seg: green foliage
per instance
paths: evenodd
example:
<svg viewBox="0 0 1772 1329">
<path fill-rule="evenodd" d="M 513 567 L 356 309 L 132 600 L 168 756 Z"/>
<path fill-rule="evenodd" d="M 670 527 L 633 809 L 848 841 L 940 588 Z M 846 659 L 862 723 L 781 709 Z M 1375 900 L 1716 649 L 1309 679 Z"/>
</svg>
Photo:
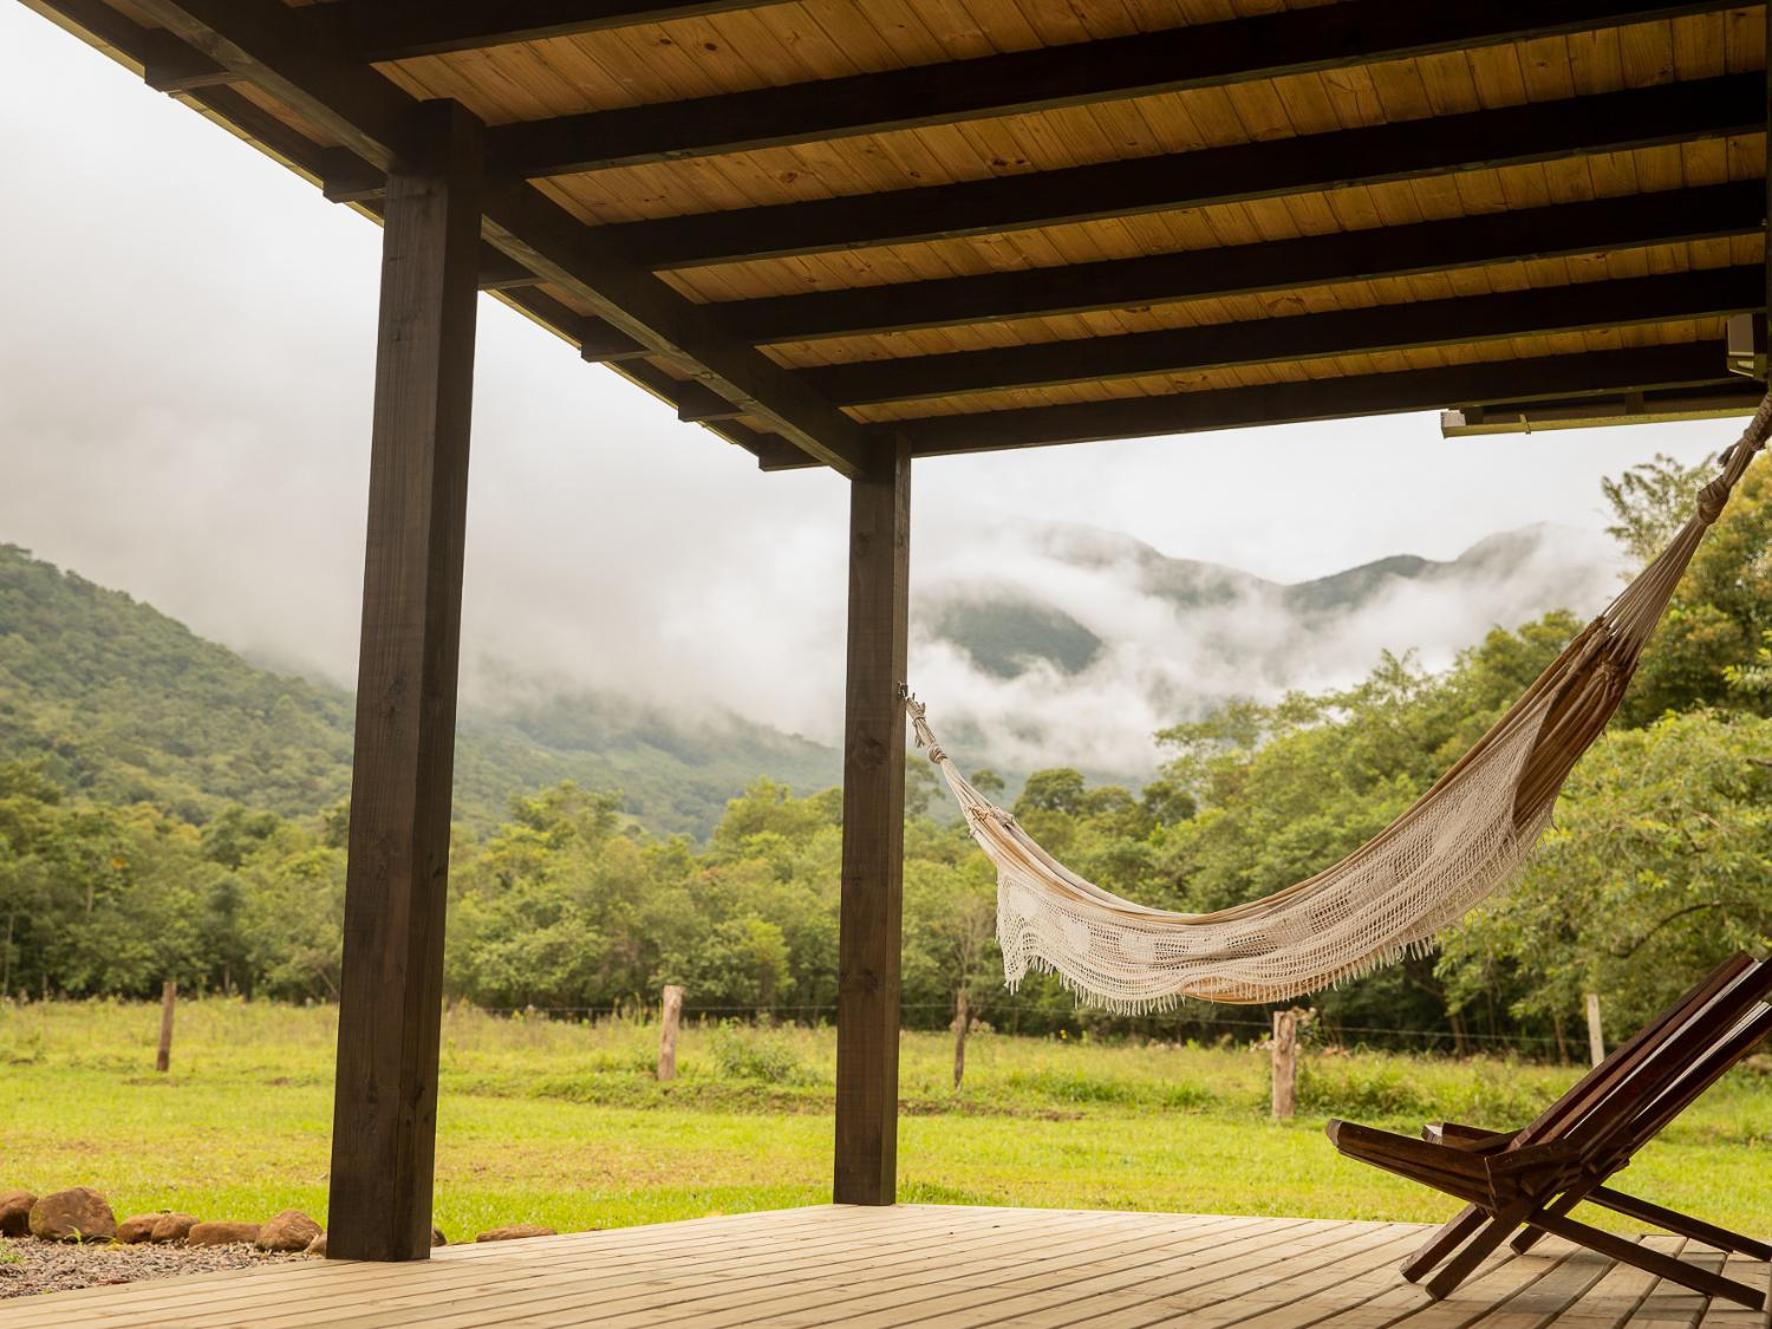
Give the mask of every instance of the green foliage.
<svg viewBox="0 0 1772 1329">
<path fill-rule="evenodd" d="M 348 793 L 354 702 L 343 689 L 256 667 L 144 604 L 33 559 L 22 549 L 0 543 L 0 761 L 35 761 L 56 785 L 109 804 L 150 802 L 172 815 L 199 825 L 234 804 L 287 817 L 302 817 L 339 803 Z M 660 832 L 706 836 L 732 793 L 763 772 L 812 788 L 834 781 L 839 763 L 827 748 L 735 719 L 695 724 L 596 695 L 568 695 L 533 704 L 463 710 L 455 763 L 457 817 L 478 829 L 494 825 L 513 791 L 571 781 L 591 787 L 624 789 L 623 809 Z"/>
<path fill-rule="evenodd" d="M 711 1055 L 719 1074 L 729 1079 L 756 1081 L 767 1084 L 792 1086 L 818 1084 L 821 1078 L 780 1035 L 765 1035 L 744 1032 L 728 1024 L 717 1029 L 711 1039 Z"/>
<path fill-rule="evenodd" d="M 1745 474 L 1722 515 L 1698 549 L 1672 601 L 1664 623 L 1648 647 L 1621 712 L 1625 724 L 1645 725 L 1667 712 L 1709 706 L 1772 715 L 1772 689 L 1764 685 L 1768 663 L 1765 650 L 1772 637 L 1772 473 L 1763 459 Z"/>
<path fill-rule="evenodd" d="M 1693 979 L 1739 949 L 1762 953 L 1772 947 L 1772 894 L 1767 888 L 1772 849 L 1772 719 L 1701 711 L 1667 717 L 1644 729 L 1615 731 L 1603 737 L 1573 773 L 1558 818 L 1526 872 L 1448 939 L 1442 968 L 1459 996 L 1483 989 L 1498 966 L 1510 969 L 1518 1014 L 1575 1013 L 1586 991 L 1599 992 L 1616 1028 L 1632 1028 L 1672 1001 Z"/>
<path fill-rule="evenodd" d="M 1667 454 L 1657 453 L 1648 461 L 1629 468 L 1617 478 L 1602 478 L 1601 489 L 1614 520 L 1607 530 L 1636 564 L 1646 563 L 1660 552 L 1693 512 L 1699 489 L 1716 474 L 1716 458 L 1708 455 L 1689 467 Z"/>
<path fill-rule="evenodd" d="M 148 996 L 166 976 L 195 989 L 325 1002 L 338 991 L 346 832 L 338 740 L 348 719 L 344 695 L 253 669 L 142 606 L 0 550 L 0 993 Z M 1631 1027 L 1732 949 L 1771 946 L 1772 746 L 1772 508 L 1764 464 L 1751 473 L 1700 550 L 1615 724 L 1577 768 L 1541 852 L 1521 879 L 1452 933 L 1441 956 L 1416 957 L 1315 998 L 1319 1034 L 1330 1043 L 1443 1036 L 1440 1046 L 1513 1045 L 1566 1056 L 1584 991 L 1601 993 L 1612 1030 Z M 635 799 L 564 775 L 624 744 L 687 764 L 698 752 L 683 730 L 594 708 L 547 705 L 463 738 L 465 779 L 500 796 L 501 812 L 469 797 L 452 849 L 447 995 L 485 1009 L 573 1015 L 650 1007 L 665 982 L 686 987 L 692 1015 L 816 1024 L 835 1009 L 842 800 L 836 788 L 798 795 L 783 781 L 756 777 L 707 824 L 704 844 L 642 828 Z M 1232 705 L 1160 733 L 1170 760 L 1141 792 L 1054 767 L 1028 776 L 1012 811 L 1053 854 L 1108 889 L 1158 906 L 1212 911 L 1274 892 L 1331 864 L 1378 832 L 1427 788 L 1528 685 L 1579 627 L 1561 611 L 1510 631 L 1496 627 L 1440 675 L 1391 654 L 1353 687 Z M 1032 976 L 1013 997 L 1001 988 L 994 930 L 995 881 L 922 760 L 906 792 L 903 1015 L 911 1028 L 946 1026 L 962 993 L 982 1029 L 1084 1036 L 1250 1036 L 1238 1013 L 1201 1007 L 1131 1021 L 1080 1008 L 1053 978 Z M 1695 474 L 1661 461 L 1610 486 L 1620 538 L 1633 548 L 1660 540 L 1688 505 Z M 1131 1089 L 1055 1075 L 1016 1086 L 1046 1101 L 1190 1106 L 1199 1089 Z M 1379 1115 L 1423 1106 L 1401 1097 L 1419 1077 L 1397 1070 L 1392 1080 L 1325 1079 L 1312 1093 Z M 789 1097 L 812 1084 L 785 1058 L 730 1037 L 731 1078 Z M 554 1081 L 562 1098 L 605 1093 L 607 1067 Z M 981 770 L 978 785 L 1002 793 L 1003 781 Z"/>
</svg>

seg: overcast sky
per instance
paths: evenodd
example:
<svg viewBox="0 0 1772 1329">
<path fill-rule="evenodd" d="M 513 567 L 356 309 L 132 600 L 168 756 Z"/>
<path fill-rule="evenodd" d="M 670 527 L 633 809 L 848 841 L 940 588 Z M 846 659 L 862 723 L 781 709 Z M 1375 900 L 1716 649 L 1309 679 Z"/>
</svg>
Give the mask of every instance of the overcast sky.
<svg viewBox="0 0 1772 1329">
<path fill-rule="evenodd" d="M 379 230 L 18 4 L 0 8 L 0 155 L 8 184 L 0 221 L 0 538 L 151 602 L 230 646 L 348 682 L 354 668 L 364 512 Z M 823 739 L 835 738 L 840 705 L 845 485 L 829 473 L 760 474 L 750 459 L 484 297 L 476 383 L 464 652 L 476 689 L 507 672 L 734 710 Z M 1060 521 L 1128 533 L 1174 556 L 1214 560 L 1282 580 L 1299 580 L 1400 551 L 1447 559 L 1489 533 L 1542 521 L 1593 530 L 1602 525 L 1598 480 L 1659 449 L 1691 460 L 1735 436 L 1732 422 L 1445 441 L 1432 415 L 921 461 L 914 500 L 913 568 L 924 576 L 989 578 L 1005 523 Z"/>
</svg>

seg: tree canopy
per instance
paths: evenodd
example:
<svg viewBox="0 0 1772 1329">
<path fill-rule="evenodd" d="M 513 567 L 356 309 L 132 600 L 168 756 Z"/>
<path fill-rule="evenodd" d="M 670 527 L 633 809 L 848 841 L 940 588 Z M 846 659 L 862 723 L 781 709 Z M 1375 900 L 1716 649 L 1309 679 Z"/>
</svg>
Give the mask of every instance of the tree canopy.
<svg viewBox="0 0 1772 1329">
<path fill-rule="evenodd" d="M 107 682 L 97 635 L 59 632 L 50 595 L 92 597 L 81 582 L 48 587 L 7 581 L 12 613 L 43 633 L 28 644 L 0 636 L 0 677 L 28 683 L 50 668 L 66 671 L 60 712 L 0 704 L 14 759 L 0 763 L 0 993 L 147 996 L 163 981 L 293 1000 L 331 1000 L 337 993 L 347 815 L 330 765 L 278 762 L 282 744 L 336 756 L 339 700 L 325 692 L 231 690 L 225 659 L 206 660 L 170 625 L 134 683 Z M 1322 1029 L 1365 1039 L 1438 1030 L 1452 1046 L 1487 1037 L 1543 1049 L 1566 1043 L 1584 992 L 1599 992 L 1618 1022 L 1638 1022 L 1732 949 L 1772 947 L 1772 484 L 1763 465 L 1751 473 L 1692 564 L 1614 724 L 1577 767 L 1541 849 L 1518 879 L 1446 936 L 1441 950 L 1314 997 Z M 585 1011 L 652 1003 L 664 982 L 687 987 L 691 1014 L 827 1019 L 835 1008 L 841 796 L 834 788 L 800 792 L 765 777 L 728 802 L 705 842 L 641 830 L 620 793 L 567 780 L 547 783 L 456 829 L 445 983 L 450 997 L 490 1007 Z M 1107 888 L 1157 906 L 1213 910 L 1273 892 L 1330 864 L 1385 826 L 1502 712 L 1580 626 L 1562 611 L 1512 629 L 1496 626 L 1439 674 L 1406 655 L 1384 655 L 1365 679 L 1345 688 L 1233 704 L 1162 730 L 1163 770 L 1141 789 L 1095 784 L 1068 767 L 1032 773 L 1012 810 L 1051 851 Z M 945 1025 L 957 1006 L 1006 1029 L 1236 1029 L 1251 1013 L 1189 1004 L 1174 1015 L 1127 1020 L 1079 1010 L 1054 981 L 1034 978 L 1013 998 L 999 984 L 992 875 L 920 761 L 907 798 L 904 1005 L 907 1024 Z M 1607 485 L 1617 536 L 1634 555 L 1665 536 L 1708 470 L 1657 460 Z M 150 700 L 186 686 L 215 710 L 208 730 L 179 736 Z M 1001 793 L 1001 778 L 980 770 L 977 785 Z"/>
</svg>

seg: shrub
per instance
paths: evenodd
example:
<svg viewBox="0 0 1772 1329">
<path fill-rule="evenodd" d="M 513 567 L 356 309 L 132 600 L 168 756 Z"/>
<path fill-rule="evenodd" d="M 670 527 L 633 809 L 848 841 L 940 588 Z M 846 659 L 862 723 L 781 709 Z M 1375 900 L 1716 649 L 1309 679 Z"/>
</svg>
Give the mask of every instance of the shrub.
<svg viewBox="0 0 1772 1329">
<path fill-rule="evenodd" d="M 779 1036 L 750 1031 L 728 1024 L 715 1031 L 710 1050 L 723 1078 L 785 1085 L 810 1085 L 818 1082 L 818 1075 L 787 1042 Z"/>
</svg>

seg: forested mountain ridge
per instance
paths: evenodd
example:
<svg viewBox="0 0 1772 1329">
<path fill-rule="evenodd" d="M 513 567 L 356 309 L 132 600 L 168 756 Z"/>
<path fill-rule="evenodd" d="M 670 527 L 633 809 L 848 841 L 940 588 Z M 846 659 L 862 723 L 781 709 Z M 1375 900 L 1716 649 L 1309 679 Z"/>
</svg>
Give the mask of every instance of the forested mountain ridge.
<svg viewBox="0 0 1772 1329">
<path fill-rule="evenodd" d="M 344 689 L 255 666 L 141 601 L 40 561 L 16 546 L 0 545 L 0 761 L 37 758 L 57 783 L 107 803 L 154 802 L 199 823 L 223 804 L 237 803 L 291 817 L 314 812 L 347 797 L 354 701 Z M 503 816 L 512 795 L 566 780 L 625 791 L 625 810 L 656 831 L 707 835 L 729 799 L 761 774 L 806 791 L 835 783 L 839 765 L 833 750 L 733 718 L 697 725 L 598 695 L 580 693 L 499 710 L 464 708 L 456 756 L 458 817 L 483 826 Z"/>
<path fill-rule="evenodd" d="M 1550 525 L 1529 526 L 1488 536 L 1447 561 L 1399 553 L 1298 583 L 1283 583 L 1220 564 L 1170 556 L 1128 535 L 1056 523 L 1029 532 L 1024 553 L 1052 570 L 1055 583 L 1078 571 L 1095 579 L 1101 601 L 1139 597 L 1160 606 L 1209 656 L 1235 662 L 1240 672 L 1282 689 L 1303 681 L 1288 674 L 1289 662 L 1314 655 L 1351 634 L 1364 639 L 1375 635 L 1367 624 L 1411 591 L 1469 605 L 1479 617 L 1472 627 L 1479 632 L 1490 623 L 1513 624 L 1558 607 L 1598 611 L 1616 570 L 1610 551 Z M 1010 679 L 1042 665 L 1073 676 L 1089 668 L 1113 642 L 1113 633 L 1072 598 L 1050 597 L 1033 578 L 1009 584 L 982 574 L 977 580 L 937 586 L 924 596 L 920 615 L 929 634 L 956 647 L 985 674 Z M 1426 641 L 1401 639 L 1382 643 L 1396 649 L 1433 645 Z"/>
</svg>

